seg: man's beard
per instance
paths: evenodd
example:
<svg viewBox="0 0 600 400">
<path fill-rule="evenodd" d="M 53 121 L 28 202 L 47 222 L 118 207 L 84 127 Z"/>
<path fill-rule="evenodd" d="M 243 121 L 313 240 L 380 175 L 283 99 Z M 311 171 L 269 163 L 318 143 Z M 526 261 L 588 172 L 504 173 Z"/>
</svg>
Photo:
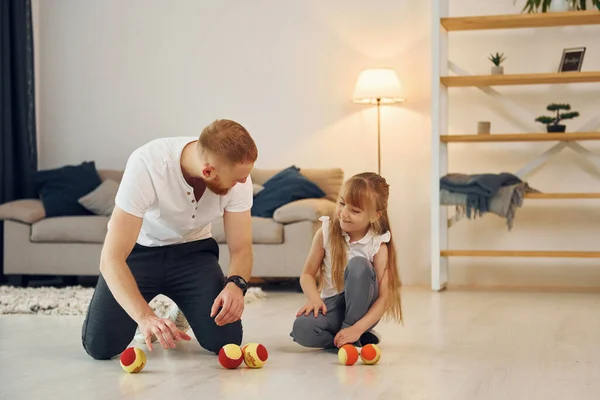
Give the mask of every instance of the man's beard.
<svg viewBox="0 0 600 400">
<path fill-rule="evenodd" d="M 226 195 L 229 191 L 231 189 L 227 189 L 220 186 L 220 181 L 217 177 L 217 179 L 213 181 L 205 181 L 206 187 L 214 193 L 221 196 Z"/>
</svg>

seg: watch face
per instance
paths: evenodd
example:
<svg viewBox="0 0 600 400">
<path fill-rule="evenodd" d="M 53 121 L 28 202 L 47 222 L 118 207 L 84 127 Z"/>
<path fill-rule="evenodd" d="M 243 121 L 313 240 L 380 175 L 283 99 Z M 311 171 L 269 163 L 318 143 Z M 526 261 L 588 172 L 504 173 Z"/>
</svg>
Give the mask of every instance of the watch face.
<svg viewBox="0 0 600 400">
<path fill-rule="evenodd" d="M 235 276 L 237 277 L 232 277 L 228 279 L 233 282 L 239 287 L 244 290 L 247 289 L 247 285 L 243 279 L 239 277 Z"/>
<path fill-rule="evenodd" d="M 247 285 L 244 279 L 240 278 L 237 278 L 238 285 L 242 290 L 244 294 L 246 293 L 247 289 Z"/>
</svg>

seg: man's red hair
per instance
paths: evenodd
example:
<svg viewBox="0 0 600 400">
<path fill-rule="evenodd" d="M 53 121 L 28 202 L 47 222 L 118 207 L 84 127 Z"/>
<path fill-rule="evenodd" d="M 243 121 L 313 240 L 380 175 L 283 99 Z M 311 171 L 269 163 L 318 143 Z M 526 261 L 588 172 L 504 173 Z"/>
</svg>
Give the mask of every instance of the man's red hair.
<svg viewBox="0 0 600 400">
<path fill-rule="evenodd" d="M 248 163 L 254 163 L 258 157 L 258 151 L 254 141 L 246 129 L 241 125 L 235 121 L 223 119 L 218 119 L 203 129 L 200 135 L 198 143 L 203 155 L 210 155 L 222 158 L 233 164 Z"/>
</svg>

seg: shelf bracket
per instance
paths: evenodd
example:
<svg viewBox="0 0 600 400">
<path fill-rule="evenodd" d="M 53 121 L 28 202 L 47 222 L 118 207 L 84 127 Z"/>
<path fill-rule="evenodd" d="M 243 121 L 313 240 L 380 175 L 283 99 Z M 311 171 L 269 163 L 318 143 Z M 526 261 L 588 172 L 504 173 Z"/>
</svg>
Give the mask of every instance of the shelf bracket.
<svg viewBox="0 0 600 400">
<path fill-rule="evenodd" d="M 582 170 L 590 175 L 594 176 L 595 178 L 600 179 L 600 156 L 592 152 L 588 149 L 578 143 L 568 143 L 567 146 L 568 146 L 582 157 L 581 160 L 581 164 L 578 165 Z M 587 169 L 585 165 L 580 165 L 585 164 L 591 169 Z"/>
<path fill-rule="evenodd" d="M 582 170 L 588 174 L 600 179 L 600 156 L 592 152 L 588 149 L 575 141 L 570 142 L 561 142 L 555 145 L 544 153 L 520 169 L 515 175 L 523 179 L 531 174 L 536 169 L 549 160 L 553 155 L 557 154 L 565 148 L 570 148 L 583 157 L 582 161 L 587 162 L 591 167 L 593 172 L 580 165 L 578 165 Z M 573 132 L 587 132 L 592 131 L 600 125 L 600 117 L 595 117 Z"/>
<path fill-rule="evenodd" d="M 524 179 L 547 162 L 554 156 L 559 153 L 569 145 L 565 142 L 560 142 L 552 147 L 530 162 L 517 171 L 515 175 L 523 180 Z"/>
<path fill-rule="evenodd" d="M 539 126 L 534 125 L 533 122 L 530 124 L 525 123 L 525 121 L 535 121 L 536 116 L 533 112 L 523 105 L 511 99 L 504 97 L 495 89 L 488 87 L 476 87 L 481 91 L 500 100 L 507 109 L 507 105 L 512 105 L 512 107 L 515 111 L 508 111 L 501 110 L 501 111 L 505 118 L 522 127 L 524 131 L 528 132 L 530 131 L 543 133 L 539 130 Z M 448 63 L 448 68 L 457 75 L 466 76 L 472 75 L 467 70 L 450 61 Z M 520 116 L 515 115 L 520 113 Z"/>
</svg>

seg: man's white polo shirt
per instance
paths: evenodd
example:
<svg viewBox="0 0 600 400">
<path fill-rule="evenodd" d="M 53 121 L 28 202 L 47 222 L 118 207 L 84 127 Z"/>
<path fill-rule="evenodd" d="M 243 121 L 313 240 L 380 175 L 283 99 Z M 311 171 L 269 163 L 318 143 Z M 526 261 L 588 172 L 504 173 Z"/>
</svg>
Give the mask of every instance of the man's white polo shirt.
<svg viewBox="0 0 600 400">
<path fill-rule="evenodd" d="M 128 159 L 115 201 L 116 205 L 128 213 L 143 218 L 143 224 L 136 243 L 146 246 L 159 246 L 205 239 L 211 237 L 211 222 L 223 216 L 224 211 L 237 212 L 249 210 L 253 203 L 253 191 L 250 176 L 245 183 L 238 183 L 224 196 L 217 195 L 207 188 L 201 198 L 196 202 L 193 188 L 185 181 L 180 164 L 182 150 L 187 144 L 198 139 L 191 137 L 174 137 L 154 140 L 134 151 Z"/>
</svg>

